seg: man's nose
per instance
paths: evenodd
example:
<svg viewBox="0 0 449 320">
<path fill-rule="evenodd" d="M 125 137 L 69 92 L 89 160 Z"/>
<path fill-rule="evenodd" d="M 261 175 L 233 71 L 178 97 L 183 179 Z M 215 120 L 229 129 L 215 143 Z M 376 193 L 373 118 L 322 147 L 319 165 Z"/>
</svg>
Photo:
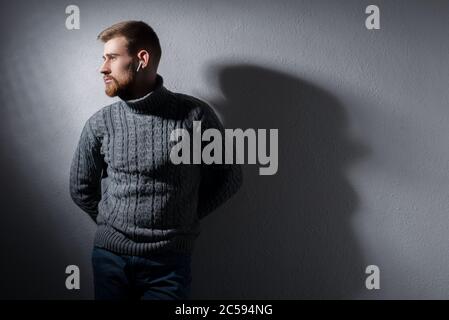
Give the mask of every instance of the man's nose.
<svg viewBox="0 0 449 320">
<path fill-rule="evenodd" d="M 109 74 L 111 72 L 109 67 L 108 67 L 106 63 L 107 62 L 103 63 L 99 70 L 101 72 L 99 73 L 105 74 Z"/>
</svg>

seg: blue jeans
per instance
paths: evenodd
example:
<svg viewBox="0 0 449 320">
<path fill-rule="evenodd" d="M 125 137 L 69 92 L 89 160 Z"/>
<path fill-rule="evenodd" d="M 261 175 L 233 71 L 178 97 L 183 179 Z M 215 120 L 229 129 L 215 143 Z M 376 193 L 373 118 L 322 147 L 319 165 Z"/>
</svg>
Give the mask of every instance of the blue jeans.
<svg viewBox="0 0 449 320">
<path fill-rule="evenodd" d="M 169 251 L 169 252 L 154 253 L 150 258 L 137 256 L 121 255 L 99 247 L 94 247 L 92 253 L 92 262 L 94 279 L 95 297 L 96 300 L 136 300 L 140 299 L 145 300 L 189 300 L 191 281 L 191 255 Z"/>
</svg>

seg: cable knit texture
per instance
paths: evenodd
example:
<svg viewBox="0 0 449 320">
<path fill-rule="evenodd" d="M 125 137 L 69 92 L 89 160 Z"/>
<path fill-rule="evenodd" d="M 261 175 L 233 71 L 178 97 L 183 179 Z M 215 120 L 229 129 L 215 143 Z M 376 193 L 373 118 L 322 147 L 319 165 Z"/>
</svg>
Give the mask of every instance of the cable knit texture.
<svg viewBox="0 0 449 320">
<path fill-rule="evenodd" d="M 219 129 L 224 137 L 224 128 L 212 108 L 203 101 L 188 95 L 172 92 L 163 86 L 163 79 L 158 73 L 156 86 L 153 91 L 139 99 L 126 101 L 120 100 L 99 110 L 88 119 L 83 128 L 70 168 L 70 194 L 74 202 L 98 224 L 94 245 L 121 254 L 143 256 L 147 256 L 156 251 L 167 250 L 192 254 L 195 240 L 200 232 L 200 220 L 206 216 L 237 192 L 242 183 L 242 175 L 241 166 L 234 164 L 173 164 L 170 159 L 170 151 L 177 141 L 169 141 L 172 130 L 179 128 L 187 129 L 192 137 L 193 121 L 201 121 L 201 129 L 214 128 Z"/>
</svg>

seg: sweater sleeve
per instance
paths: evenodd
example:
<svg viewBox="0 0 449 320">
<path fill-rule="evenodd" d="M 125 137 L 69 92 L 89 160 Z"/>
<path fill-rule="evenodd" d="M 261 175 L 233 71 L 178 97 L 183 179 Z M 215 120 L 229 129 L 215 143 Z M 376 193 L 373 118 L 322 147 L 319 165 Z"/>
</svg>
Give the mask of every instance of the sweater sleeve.
<svg viewBox="0 0 449 320">
<path fill-rule="evenodd" d="M 234 195 L 241 187 L 243 179 L 241 165 L 235 164 L 224 164 L 225 154 L 224 141 L 225 135 L 223 126 L 215 113 L 211 107 L 205 104 L 202 112 L 201 121 L 202 131 L 210 128 L 214 128 L 219 130 L 223 139 L 222 150 L 223 159 L 222 164 L 201 164 L 201 179 L 199 191 L 198 208 L 198 218 L 201 219 L 208 215 Z"/>
<path fill-rule="evenodd" d="M 70 194 L 73 201 L 96 222 L 96 218 L 98 214 L 98 204 L 101 198 L 101 182 L 102 170 L 106 167 L 103 158 L 100 152 L 101 144 L 100 140 L 96 137 L 93 130 L 94 123 L 92 116 L 84 125 L 80 138 L 73 157 L 70 169 Z"/>
</svg>

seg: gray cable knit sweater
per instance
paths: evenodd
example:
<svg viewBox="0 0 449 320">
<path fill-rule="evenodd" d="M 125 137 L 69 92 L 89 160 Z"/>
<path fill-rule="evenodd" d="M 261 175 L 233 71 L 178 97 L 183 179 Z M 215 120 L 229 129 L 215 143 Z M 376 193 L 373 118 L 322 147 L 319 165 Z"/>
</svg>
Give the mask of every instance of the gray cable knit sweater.
<svg viewBox="0 0 449 320">
<path fill-rule="evenodd" d="M 99 110 L 86 121 L 70 167 L 70 194 L 74 202 L 97 222 L 97 228 L 94 245 L 120 254 L 146 256 L 156 251 L 165 250 L 188 253 L 193 251 L 195 240 L 200 232 L 200 220 L 236 193 L 242 183 L 242 172 L 240 165 L 220 164 L 173 164 L 170 159 L 170 151 L 177 141 L 170 141 L 170 132 L 177 128 L 187 129 L 192 136 L 193 120 L 201 121 L 202 132 L 208 128 L 218 128 L 224 134 L 223 126 L 211 107 L 201 100 L 184 94 L 171 92 L 163 84 L 163 79 L 158 73 L 156 89 L 140 99 L 126 101 L 120 100 Z"/>
</svg>

